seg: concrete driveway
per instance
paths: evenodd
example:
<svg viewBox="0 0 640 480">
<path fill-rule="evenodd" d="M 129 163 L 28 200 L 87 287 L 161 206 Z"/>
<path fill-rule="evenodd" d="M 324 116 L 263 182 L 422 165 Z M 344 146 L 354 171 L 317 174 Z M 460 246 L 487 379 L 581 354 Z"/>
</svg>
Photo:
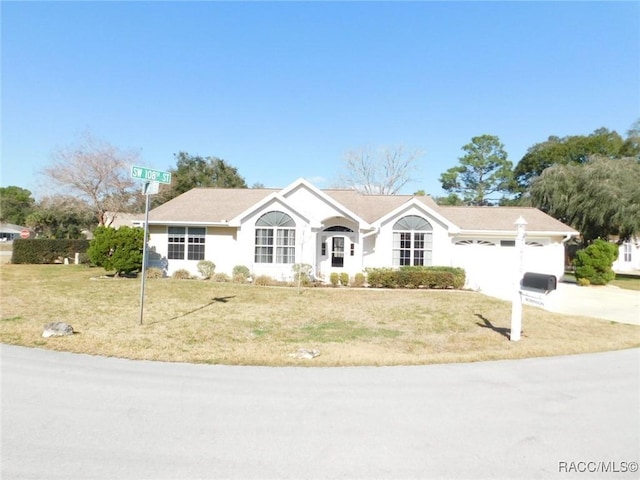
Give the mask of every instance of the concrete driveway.
<svg viewBox="0 0 640 480">
<path fill-rule="evenodd" d="M 570 315 L 584 316 L 618 322 L 640 325 L 640 292 L 612 286 L 599 286 L 579 287 L 575 283 L 559 282 L 556 290 L 551 292 L 544 297 L 544 309 L 548 311 Z M 493 290 L 484 290 L 483 294 L 508 301 L 512 301 L 511 286 L 501 285 Z"/>
<path fill-rule="evenodd" d="M 504 478 L 637 478 L 637 463 L 640 459 L 640 353 L 638 349 L 597 354 L 495 362 L 414 367 L 353 368 L 288 368 L 232 367 L 131 361 L 4 346 L 0 350 L 2 365 L 2 430 L 1 473 L 3 479 L 343 479 Z"/>
<path fill-rule="evenodd" d="M 600 286 L 580 287 L 573 283 L 560 282 L 557 290 L 549 294 L 546 300 L 544 308 L 549 311 L 560 313 L 585 316 L 604 319 L 619 322 L 640 325 L 640 292 L 611 286 Z"/>
</svg>

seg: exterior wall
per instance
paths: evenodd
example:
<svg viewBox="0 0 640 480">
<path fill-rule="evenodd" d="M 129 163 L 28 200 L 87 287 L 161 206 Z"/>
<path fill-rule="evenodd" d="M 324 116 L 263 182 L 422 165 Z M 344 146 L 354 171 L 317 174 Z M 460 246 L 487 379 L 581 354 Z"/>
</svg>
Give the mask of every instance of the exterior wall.
<svg viewBox="0 0 640 480">
<path fill-rule="evenodd" d="M 432 260 L 431 265 L 451 266 L 451 256 L 449 236 L 445 225 L 415 207 L 411 207 L 381 225 L 378 234 L 368 241 L 365 248 L 363 263 L 363 268 L 389 267 L 393 267 L 393 225 L 401 218 L 408 215 L 417 215 L 427 219 L 433 228 L 432 235 Z"/>
<path fill-rule="evenodd" d="M 236 250 L 237 252 L 235 265 L 244 265 L 248 267 L 254 276 L 266 275 L 278 280 L 287 281 L 293 279 L 293 264 L 263 263 L 255 263 L 255 223 L 265 213 L 276 210 L 288 214 L 294 221 L 296 226 L 295 263 L 305 263 L 313 265 L 315 252 L 312 247 L 314 236 L 308 224 L 308 220 L 302 217 L 295 211 L 279 202 L 271 202 L 243 219 L 243 225 L 238 229 Z"/>
<path fill-rule="evenodd" d="M 508 296 L 513 290 L 518 273 L 520 260 L 517 249 L 512 246 L 500 246 L 501 238 L 493 237 L 474 237 L 474 239 L 486 240 L 496 243 L 495 247 L 476 244 L 460 246 L 454 244 L 460 240 L 468 240 L 472 238 L 452 238 L 452 266 L 465 268 L 467 279 L 467 288 L 473 289 L 497 296 Z M 522 272 L 531 272 L 551 274 L 560 280 L 564 272 L 564 245 L 561 238 L 535 238 L 527 237 L 526 241 L 542 244 L 542 246 L 525 246 L 522 262 Z M 501 240 L 514 240 L 505 237 Z"/>
<path fill-rule="evenodd" d="M 634 238 L 624 244 L 619 246 L 619 254 L 618 258 L 613 265 L 613 270 L 619 273 L 640 271 L 640 238 Z"/>
<path fill-rule="evenodd" d="M 236 235 L 236 228 L 226 227 L 206 227 L 205 260 L 212 261 L 216 266 L 215 273 L 222 272 L 231 274 L 232 267 L 241 262 L 235 262 L 238 258 Z M 150 238 L 149 243 L 149 267 L 162 268 L 169 277 L 177 270 L 185 269 L 195 276 L 200 275 L 197 268 L 198 260 L 179 260 L 167 258 L 168 244 L 168 226 L 151 225 L 149 229 Z"/>
</svg>

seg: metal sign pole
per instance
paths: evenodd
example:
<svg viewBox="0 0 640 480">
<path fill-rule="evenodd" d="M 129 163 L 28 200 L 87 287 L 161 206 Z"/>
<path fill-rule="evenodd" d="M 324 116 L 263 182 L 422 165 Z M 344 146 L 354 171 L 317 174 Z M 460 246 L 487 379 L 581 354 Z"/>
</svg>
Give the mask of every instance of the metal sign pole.
<svg viewBox="0 0 640 480">
<path fill-rule="evenodd" d="M 150 183 L 146 182 L 143 190 L 146 196 L 145 207 L 144 235 L 143 244 L 142 274 L 140 300 L 140 307 L 139 324 L 142 326 L 143 322 L 144 297 L 147 263 L 147 246 L 148 228 L 148 224 L 150 201 L 150 195 L 148 192 Z"/>
</svg>

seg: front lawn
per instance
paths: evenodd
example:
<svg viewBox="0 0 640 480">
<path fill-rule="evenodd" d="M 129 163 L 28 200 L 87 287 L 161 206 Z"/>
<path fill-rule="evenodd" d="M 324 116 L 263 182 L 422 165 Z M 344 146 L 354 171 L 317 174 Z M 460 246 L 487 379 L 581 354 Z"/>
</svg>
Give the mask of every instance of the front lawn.
<svg viewBox="0 0 640 480">
<path fill-rule="evenodd" d="M 265 287 L 195 280 L 149 279 L 146 283 L 144 323 L 139 325 L 140 279 L 99 278 L 105 273 L 100 269 L 71 265 L 4 265 L 0 267 L 2 300 L 0 323 L 0 343 L 125 358 L 200 363 L 246 365 L 307 365 L 330 366 L 363 365 L 409 365 L 506 359 L 603 351 L 640 346 L 640 327 L 581 317 L 555 314 L 531 307 L 524 307 L 522 341 L 508 341 L 511 310 L 511 303 L 465 291 L 390 290 L 339 288 L 311 288 Z M 53 321 L 63 321 L 71 324 L 78 333 L 69 337 L 42 338 L 43 325 Z M 311 360 L 292 357 L 299 349 L 318 350 L 321 355 Z"/>
</svg>

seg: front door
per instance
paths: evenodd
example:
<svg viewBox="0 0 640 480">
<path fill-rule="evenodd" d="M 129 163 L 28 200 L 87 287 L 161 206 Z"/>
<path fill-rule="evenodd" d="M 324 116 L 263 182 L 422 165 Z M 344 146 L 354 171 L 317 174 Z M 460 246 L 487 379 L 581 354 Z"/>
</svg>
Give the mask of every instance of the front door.
<svg viewBox="0 0 640 480">
<path fill-rule="evenodd" d="M 331 267 L 340 267 L 340 268 L 344 266 L 344 255 L 345 237 L 333 237 L 332 240 L 331 263 Z"/>
</svg>

